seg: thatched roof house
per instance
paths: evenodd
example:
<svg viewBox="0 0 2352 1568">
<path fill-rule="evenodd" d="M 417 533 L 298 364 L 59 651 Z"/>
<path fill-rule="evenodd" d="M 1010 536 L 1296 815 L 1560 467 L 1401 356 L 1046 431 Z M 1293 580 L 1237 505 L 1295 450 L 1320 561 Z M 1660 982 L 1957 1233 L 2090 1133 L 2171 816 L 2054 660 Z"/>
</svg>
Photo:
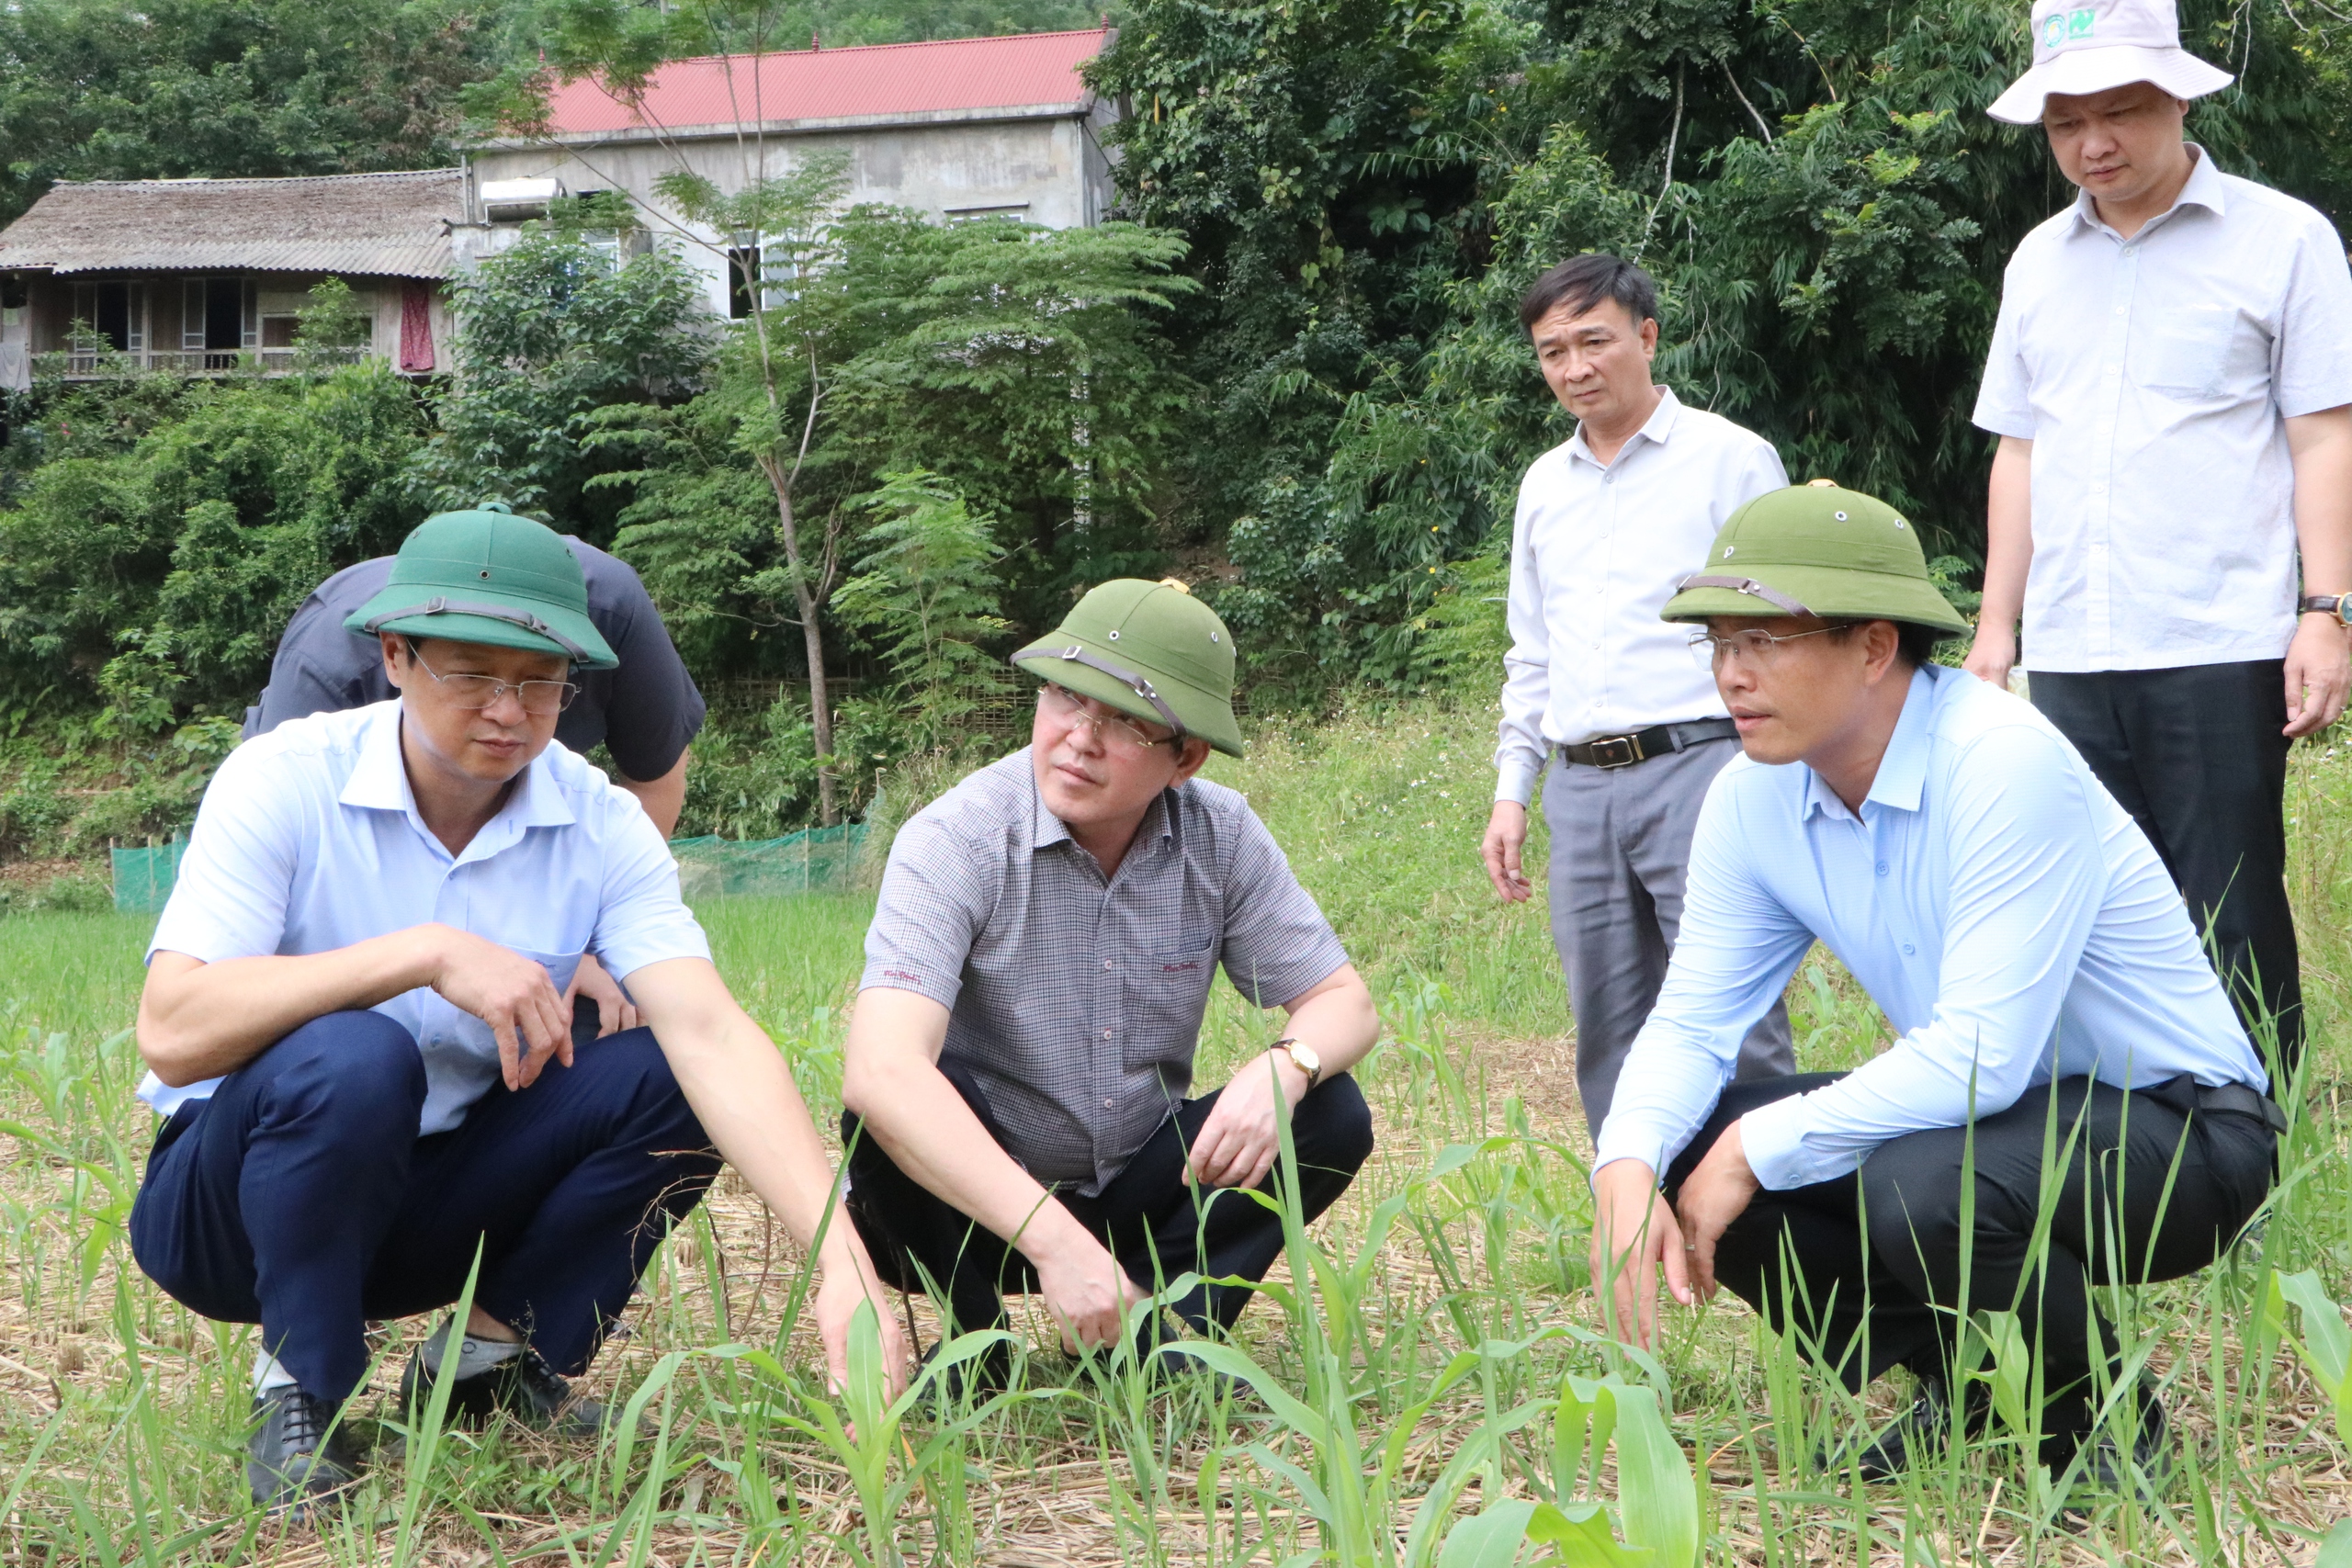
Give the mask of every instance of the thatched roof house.
<svg viewBox="0 0 2352 1568">
<path fill-rule="evenodd" d="M 290 367 L 296 313 L 321 278 L 342 276 L 374 322 L 369 350 L 413 374 L 446 367 L 447 312 L 441 287 L 458 269 L 449 231 L 465 219 L 464 173 L 446 169 L 296 178 L 109 181 L 59 184 L 0 234 L 0 343 L 34 355 L 62 354 L 67 374 L 98 374 L 120 367 L 195 370 Z"/>
</svg>

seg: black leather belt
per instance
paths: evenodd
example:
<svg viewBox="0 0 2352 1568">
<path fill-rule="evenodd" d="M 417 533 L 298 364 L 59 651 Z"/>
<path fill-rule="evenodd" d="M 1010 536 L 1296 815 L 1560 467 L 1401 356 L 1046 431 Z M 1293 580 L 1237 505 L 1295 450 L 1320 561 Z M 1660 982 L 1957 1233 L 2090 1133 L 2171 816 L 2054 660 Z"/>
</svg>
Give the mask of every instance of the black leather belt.
<svg viewBox="0 0 2352 1568">
<path fill-rule="evenodd" d="M 1658 726 L 1630 734 L 1559 746 L 1558 752 L 1567 762 L 1607 770 L 1629 766 L 1657 756 L 1681 751 L 1693 745 L 1737 735 L 1736 723 L 1728 717 Z"/>
<path fill-rule="evenodd" d="M 2237 1115 L 2263 1122 L 2275 1134 L 2284 1135 L 2290 1123 L 2280 1107 L 2267 1094 L 2243 1083 L 2210 1087 L 2196 1083 L 2192 1077 L 2183 1075 L 2143 1090 L 2184 1114 L 2197 1113 Z"/>
</svg>

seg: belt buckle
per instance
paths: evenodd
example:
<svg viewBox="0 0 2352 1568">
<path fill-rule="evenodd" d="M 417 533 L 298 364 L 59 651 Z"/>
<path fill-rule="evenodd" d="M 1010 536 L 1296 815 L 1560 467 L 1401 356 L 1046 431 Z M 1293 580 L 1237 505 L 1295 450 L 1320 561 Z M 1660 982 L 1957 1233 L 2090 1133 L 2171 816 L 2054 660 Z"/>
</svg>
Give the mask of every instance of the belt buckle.
<svg viewBox="0 0 2352 1568">
<path fill-rule="evenodd" d="M 1637 735 L 1625 735 L 1598 739 L 1589 743 L 1594 767 L 1604 771 L 1624 768 L 1645 759 Z"/>
</svg>

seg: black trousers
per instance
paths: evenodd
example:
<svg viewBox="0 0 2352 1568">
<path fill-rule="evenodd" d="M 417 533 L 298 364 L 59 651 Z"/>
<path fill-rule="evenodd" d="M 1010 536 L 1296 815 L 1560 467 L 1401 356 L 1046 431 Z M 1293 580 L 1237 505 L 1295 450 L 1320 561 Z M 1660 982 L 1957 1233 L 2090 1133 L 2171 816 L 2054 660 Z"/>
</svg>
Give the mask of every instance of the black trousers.
<svg viewBox="0 0 2352 1568">
<path fill-rule="evenodd" d="M 260 1323 L 265 1344 L 307 1393 L 338 1404 L 352 1393 L 368 1366 L 365 1321 L 413 1315 L 456 1301 L 481 1248 L 475 1303 L 524 1333 L 560 1374 L 583 1371 L 671 1223 L 693 1210 L 720 1163 L 647 1028 L 582 1044 L 571 1069 L 555 1063 L 523 1091 L 494 1085 L 458 1128 L 421 1138 L 416 1131 L 427 1085 L 415 1041 L 397 1023 L 373 1011 L 345 1011 L 305 1023 L 227 1077 L 209 1100 L 182 1106 L 160 1132 L 130 1218 L 132 1250 L 143 1271 L 189 1309 L 212 1320 Z"/>
<path fill-rule="evenodd" d="M 2300 1057 L 2303 1029 L 2297 940 L 2285 885 L 2284 787 L 2289 748 L 2282 660 L 2121 671 L 2030 674 L 2032 701 L 2075 747 L 2098 777 L 2145 831 L 2182 893 L 2201 937 L 2210 930 L 2219 974 L 2258 1045 L 2263 1015 L 2275 1019 L 2279 1065 L 2290 1073 Z"/>
<path fill-rule="evenodd" d="M 1188 1272 L 1261 1280 L 1283 1249 L 1282 1217 L 1235 1189 L 1196 1190 L 1183 1179 L 1189 1149 L 1218 1097 L 1216 1092 L 1183 1102 L 1096 1197 L 1057 1191 L 1058 1201 L 1104 1244 L 1132 1280 L 1148 1290 Z M 854 1115 L 843 1114 L 842 1130 L 850 1154 L 847 1209 L 887 1284 L 911 1292 L 923 1292 L 925 1273 L 944 1292 L 957 1331 L 1000 1327 L 1006 1320 L 1003 1295 L 1036 1290 L 1035 1271 L 1020 1253 L 901 1171 Z M 1353 1078 L 1342 1073 L 1318 1084 L 1293 1111 L 1293 1135 L 1301 1168 L 1297 1186 L 1304 1213 L 1311 1221 L 1339 1198 L 1371 1155 L 1374 1138 L 1369 1108 Z M 1243 1287 L 1211 1284 L 1175 1303 L 1175 1311 L 1195 1330 L 1230 1328 L 1254 1292 Z M 981 1089 L 962 1066 L 944 1059 L 939 1066 L 1000 1146 L 1008 1143 Z M 1279 1158 L 1261 1189 L 1272 1191 L 1282 1165 Z"/>
<path fill-rule="evenodd" d="M 2111 1382 L 2118 1347 L 2090 1292 L 2095 1285 L 2176 1279 L 2208 1265 L 2225 1249 L 2265 1197 L 2272 1180 L 2273 1134 L 2260 1119 L 2194 1111 L 2193 1090 L 2182 1080 L 2133 1091 L 2075 1077 L 2031 1090 L 2011 1109 L 1981 1118 L 1973 1127 L 1973 1235 L 1962 1229 L 1963 1162 L 1972 1156 L 1966 1127 L 1912 1133 L 1877 1147 L 1856 1174 L 1784 1191 L 1760 1191 L 1718 1242 L 1716 1277 L 1782 1333 L 1795 1336 L 1856 1391 L 1896 1364 L 1939 1378 L 1948 1371 L 1964 1258 L 1969 1265 L 1968 1310 L 2016 1310 L 2028 1347 L 2039 1346 L 2045 1393 L 2044 1429 L 2062 1453 L 2094 1423 L 2102 1362 Z M 1810 1074 L 1729 1085 L 1716 1111 L 1666 1175 L 1669 1201 L 1723 1130 L 1750 1109 L 1833 1083 L 1840 1075 Z M 2042 1217 L 2045 1165 L 2052 1151 L 2067 1156 L 2055 1177 L 2043 1267 L 2036 1268 L 2032 1236 Z"/>
</svg>

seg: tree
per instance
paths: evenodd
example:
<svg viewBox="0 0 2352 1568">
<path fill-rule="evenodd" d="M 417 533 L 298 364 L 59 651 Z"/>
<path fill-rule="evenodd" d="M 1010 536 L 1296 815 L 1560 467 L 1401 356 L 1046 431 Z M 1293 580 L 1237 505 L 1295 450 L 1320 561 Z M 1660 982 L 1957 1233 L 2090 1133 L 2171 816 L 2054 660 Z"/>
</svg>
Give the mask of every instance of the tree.
<svg viewBox="0 0 2352 1568">
<path fill-rule="evenodd" d="M 657 243 L 623 261 L 617 253 L 631 240 L 634 220 L 624 202 L 606 200 L 566 204 L 555 220 L 487 260 L 456 285 L 456 378 L 439 407 L 439 430 L 417 458 L 417 478 L 436 508 L 464 507 L 490 496 L 543 513 L 560 527 L 607 540 L 619 502 L 593 482 L 613 466 L 590 439 L 595 410 L 690 395 L 707 368 L 711 349 L 694 276 L 669 248 Z"/>
<path fill-rule="evenodd" d="M 845 619 L 882 635 L 903 696 L 914 706 L 914 745 L 933 748 L 952 737 L 980 697 L 1007 688 L 997 660 L 982 645 L 1004 633 L 1008 624 L 998 615 L 994 562 L 1000 554 L 985 515 L 974 515 L 962 497 L 933 473 L 913 470 L 885 475 L 882 488 L 853 503 L 880 519 L 867 531 L 860 574 L 842 584 L 835 602 Z"/>
<path fill-rule="evenodd" d="M 467 86 L 493 76 L 511 47 L 507 0 L 17 0 L 0 10 L 0 225 L 14 220 L 55 180 L 311 175 L 448 165 Z"/>
</svg>

